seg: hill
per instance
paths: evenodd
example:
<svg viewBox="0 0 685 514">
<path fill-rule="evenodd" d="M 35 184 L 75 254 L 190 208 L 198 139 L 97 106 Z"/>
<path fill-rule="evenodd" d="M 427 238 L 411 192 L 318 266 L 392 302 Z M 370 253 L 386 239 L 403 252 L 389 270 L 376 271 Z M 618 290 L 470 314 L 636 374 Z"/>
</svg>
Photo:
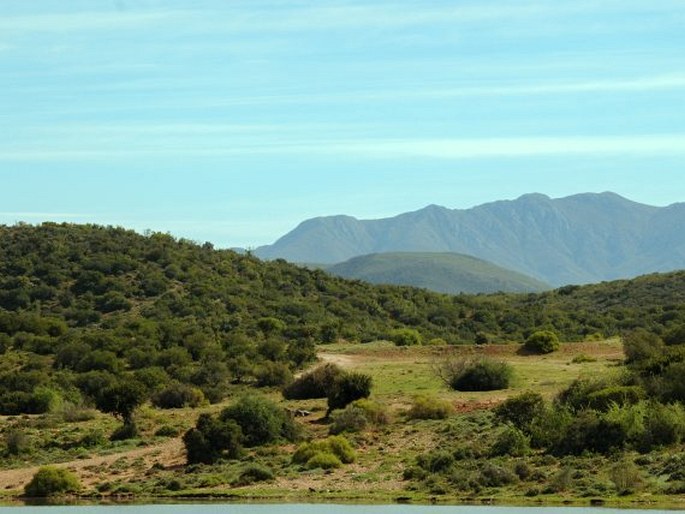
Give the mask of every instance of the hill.
<svg viewBox="0 0 685 514">
<path fill-rule="evenodd" d="M 550 289 L 549 285 L 525 275 L 502 268 L 486 261 L 465 255 L 451 253 L 392 252 L 356 257 L 341 263 L 324 268 L 330 273 L 346 278 L 363 280 L 375 284 L 386 284 L 407 285 L 425 288 L 433 291 L 451 294 L 468 293 L 519 292 L 537 292 Z"/>
<path fill-rule="evenodd" d="M 506 268 L 520 272 L 556 286 L 574 283 L 578 284 L 632 277 L 647 273 L 669 271 L 685 268 L 685 232 L 677 228 L 685 225 L 685 203 L 661 208 L 636 203 L 613 193 L 593 194 L 589 193 L 556 199 L 540 194 L 529 194 L 512 201 L 499 201 L 464 210 L 453 209 L 432 205 L 417 211 L 379 220 L 358 220 L 349 216 L 331 216 L 307 220 L 271 245 L 258 248 L 254 254 L 265 259 L 283 258 L 292 262 L 316 262 L 334 264 L 362 255 L 390 252 L 451 252 L 472 255 Z"/>
</svg>

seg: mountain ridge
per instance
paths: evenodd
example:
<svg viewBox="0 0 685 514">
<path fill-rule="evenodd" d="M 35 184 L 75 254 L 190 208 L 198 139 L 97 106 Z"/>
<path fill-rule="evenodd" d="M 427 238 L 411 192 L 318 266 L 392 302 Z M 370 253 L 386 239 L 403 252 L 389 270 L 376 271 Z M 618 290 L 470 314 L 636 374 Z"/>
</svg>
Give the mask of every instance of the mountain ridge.
<svg viewBox="0 0 685 514">
<path fill-rule="evenodd" d="M 677 229 L 685 224 L 685 204 L 677 203 L 662 208 L 632 201 L 612 192 L 598 193 L 582 193 L 555 199 L 540 193 L 530 193 L 513 200 L 500 200 L 465 209 L 451 209 L 433 204 L 418 210 L 374 220 L 362 220 L 346 215 L 325 216 L 306 220 L 272 244 L 257 248 L 254 254 L 263 259 L 283 258 L 292 262 L 338 263 L 360 255 L 391 252 L 450 252 L 470 255 L 533 277 L 556 286 L 572 283 L 586 283 L 631 277 L 646 273 L 685 268 L 685 235 Z"/>
</svg>

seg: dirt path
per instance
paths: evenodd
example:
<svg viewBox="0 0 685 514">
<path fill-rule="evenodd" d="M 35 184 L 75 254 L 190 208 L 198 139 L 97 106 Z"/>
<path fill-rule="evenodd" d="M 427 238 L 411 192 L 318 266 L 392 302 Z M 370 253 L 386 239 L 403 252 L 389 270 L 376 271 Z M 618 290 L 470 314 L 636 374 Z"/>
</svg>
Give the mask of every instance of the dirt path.
<svg viewBox="0 0 685 514">
<path fill-rule="evenodd" d="M 321 352 L 317 355 L 324 363 L 328 363 L 335 364 L 343 368 L 349 368 L 354 366 L 357 360 L 359 360 L 359 356 L 356 356 L 343 354 L 325 353 Z"/>
<path fill-rule="evenodd" d="M 141 468 L 148 469 L 156 463 L 165 467 L 179 465 L 185 463 L 185 454 L 181 438 L 174 438 L 157 445 L 138 448 L 129 451 L 54 464 L 54 466 L 71 470 L 78 476 L 84 486 L 89 487 L 103 481 L 103 477 L 122 479 L 129 478 L 140 474 Z M 0 471 L 0 490 L 21 490 L 28 483 L 39 468 L 39 466 L 6 470 Z"/>
</svg>

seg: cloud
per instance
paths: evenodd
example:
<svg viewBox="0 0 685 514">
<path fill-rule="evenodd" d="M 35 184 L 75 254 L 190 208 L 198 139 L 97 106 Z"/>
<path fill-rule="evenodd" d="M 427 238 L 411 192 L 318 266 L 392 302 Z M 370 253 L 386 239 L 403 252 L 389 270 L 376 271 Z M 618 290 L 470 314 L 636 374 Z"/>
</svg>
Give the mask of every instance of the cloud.
<svg viewBox="0 0 685 514">
<path fill-rule="evenodd" d="M 181 139 L 163 139 L 140 142 L 132 141 L 127 145 L 108 146 L 106 140 L 81 147 L 66 148 L 62 146 L 40 150 L 16 149 L 0 153 L 0 161 L 62 161 L 152 157 L 159 158 L 255 156 L 263 157 L 268 155 L 355 156 L 377 159 L 394 159 L 412 157 L 448 159 L 481 159 L 506 157 L 513 158 L 545 156 L 600 155 L 639 155 L 650 156 L 685 155 L 685 134 L 638 135 L 626 136 L 459 138 L 335 139 L 288 139 L 257 134 L 253 137 L 237 140 L 201 137 L 199 142 L 185 141 Z"/>
</svg>

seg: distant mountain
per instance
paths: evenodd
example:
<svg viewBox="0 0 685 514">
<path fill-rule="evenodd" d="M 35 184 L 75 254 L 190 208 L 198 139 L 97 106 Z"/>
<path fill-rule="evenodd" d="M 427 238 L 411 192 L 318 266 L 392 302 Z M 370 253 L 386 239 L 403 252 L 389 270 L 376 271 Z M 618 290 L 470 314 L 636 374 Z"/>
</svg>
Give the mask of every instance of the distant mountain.
<svg viewBox="0 0 685 514">
<path fill-rule="evenodd" d="M 549 285 L 526 275 L 497 266 L 489 262 L 466 255 L 451 253 L 396 252 L 367 255 L 353 258 L 345 262 L 326 267 L 327 272 L 346 278 L 358 279 L 377 284 L 409 285 L 428 289 L 434 291 L 453 294 L 462 293 L 521 292 L 538 292 L 552 288 Z"/>
<path fill-rule="evenodd" d="M 612 192 L 598 194 L 588 193 L 553 200 L 543 194 L 529 194 L 512 201 L 499 201 L 464 210 L 453 209 L 432 205 L 420 210 L 378 220 L 360 220 L 347 216 L 320 217 L 306 221 L 271 245 L 258 248 L 254 254 L 264 259 L 282 258 L 292 262 L 338 263 L 360 255 L 389 252 L 451 252 L 471 255 L 531 276 L 554 285 L 595 282 L 636 276 L 641 274 L 685 268 L 685 203 L 662 208 L 635 203 Z"/>
</svg>

